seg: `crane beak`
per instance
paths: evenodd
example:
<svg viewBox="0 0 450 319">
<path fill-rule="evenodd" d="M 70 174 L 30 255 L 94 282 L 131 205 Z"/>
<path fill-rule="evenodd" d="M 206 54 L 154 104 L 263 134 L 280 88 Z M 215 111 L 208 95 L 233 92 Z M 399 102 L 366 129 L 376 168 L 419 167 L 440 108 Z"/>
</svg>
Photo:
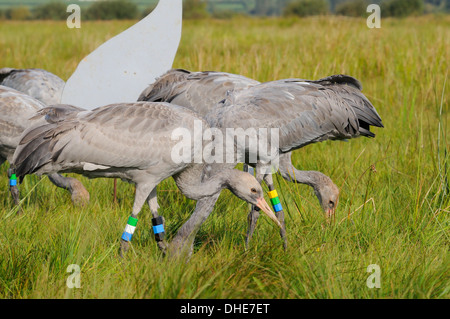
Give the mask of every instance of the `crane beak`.
<svg viewBox="0 0 450 319">
<path fill-rule="evenodd" d="M 335 213 L 335 209 L 328 209 L 326 213 L 326 217 L 329 218 L 333 217 L 333 216 Z"/>
<path fill-rule="evenodd" d="M 331 224 L 332 221 L 335 213 L 335 209 L 328 209 L 326 212 L 326 220 L 328 224 Z"/>
<path fill-rule="evenodd" d="M 257 199 L 257 204 L 255 205 L 259 208 L 271 219 L 281 228 L 283 228 L 282 227 L 279 221 L 263 197 Z"/>
</svg>

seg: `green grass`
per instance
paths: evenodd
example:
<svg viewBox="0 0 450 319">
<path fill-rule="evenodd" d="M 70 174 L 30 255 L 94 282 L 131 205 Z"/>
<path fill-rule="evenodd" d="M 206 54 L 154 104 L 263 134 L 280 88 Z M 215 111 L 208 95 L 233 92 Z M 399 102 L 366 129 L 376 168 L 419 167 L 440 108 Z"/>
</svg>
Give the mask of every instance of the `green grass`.
<svg viewBox="0 0 450 319">
<path fill-rule="evenodd" d="M 359 138 L 346 142 L 323 142 L 294 152 L 293 161 L 299 169 L 319 170 L 331 177 L 342 191 L 334 224 L 327 226 L 311 188 L 288 183 L 277 176 L 276 183 L 286 214 L 289 247 L 284 253 L 277 229 L 262 216 L 248 251 L 244 249 L 247 205 L 226 191 L 222 193 L 211 216 L 202 227 L 196 240 L 196 251 L 189 263 L 176 263 L 162 257 L 155 244 L 151 230 L 151 215 L 147 206 L 142 211 L 129 255 L 121 262 L 117 255 L 119 239 L 131 210 L 134 190 L 131 185 L 119 182 L 119 203 L 112 203 L 112 180 L 80 178 L 91 194 L 91 203 L 85 208 L 72 207 L 68 193 L 53 186 L 47 179 L 28 176 L 21 187 L 24 214 L 17 217 L 8 192 L 5 163 L 0 170 L 0 298 L 15 298 L 449 298 L 449 217 L 450 207 L 449 184 L 449 86 L 448 79 L 450 38 L 449 17 L 394 20 L 383 19 L 381 30 L 367 29 L 364 19 L 327 17 L 304 19 L 236 19 L 228 21 L 186 21 L 174 66 L 194 70 L 219 70 L 241 74 L 263 81 L 290 77 L 317 78 L 338 73 L 351 74 L 363 82 L 363 91 L 376 107 L 383 120 L 385 129 L 375 129 L 376 139 Z M 68 30 L 63 22 L 0 22 L 0 59 L 4 67 L 43 67 L 67 79 L 74 70 L 79 60 L 108 38 L 131 25 L 133 21 L 83 22 L 81 30 Z M 159 185 L 160 212 L 166 219 L 168 237 L 172 237 L 194 209 L 195 203 L 182 195 L 170 179 Z M 67 268 L 71 263 L 81 265 L 81 289 L 66 288 Z M 369 289 L 366 285 L 369 264 L 378 264 L 381 269 L 381 289 Z"/>
</svg>

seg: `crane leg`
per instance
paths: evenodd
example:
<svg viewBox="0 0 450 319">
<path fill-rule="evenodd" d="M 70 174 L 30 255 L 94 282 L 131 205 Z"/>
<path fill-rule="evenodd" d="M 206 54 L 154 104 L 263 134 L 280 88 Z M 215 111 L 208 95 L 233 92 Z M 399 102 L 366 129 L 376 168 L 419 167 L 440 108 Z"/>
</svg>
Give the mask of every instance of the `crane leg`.
<svg viewBox="0 0 450 319">
<path fill-rule="evenodd" d="M 245 248 L 248 249 L 249 242 L 251 239 L 253 235 L 260 214 L 259 212 L 259 208 L 252 205 L 251 206 L 251 210 L 247 218 L 248 222 L 248 228 L 245 241 Z"/>
<path fill-rule="evenodd" d="M 119 249 L 119 254 L 122 258 L 129 248 L 129 243 L 135 230 L 137 223 L 138 219 L 137 218 L 140 211 L 144 203 L 148 199 L 154 188 L 156 188 L 157 183 L 148 183 L 144 184 L 136 184 L 136 192 L 133 207 L 132 213 L 128 220 L 127 224 L 121 238 L 120 248 Z"/>
<path fill-rule="evenodd" d="M 280 230 L 280 235 L 283 240 L 283 247 L 285 251 L 287 248 L 287 241 L 285 223 L 284 212 L 282 208 L 281 204 L 279 200 L 278 195 L 274 187 L 273 182 L 272 174 L 267 174 L 264 176 L 264 180 L 267 185 L 269 189 L 269 196 L 277 218 L 282 226 Z"/>
<path fill-rule="evenodd" d="M 246 249 L 248 249 L 248 245 L 252 237 L 257 224 L 258 219 L 260 214 L 259 212 L 259 208 L 253 205 L 251 205 L 250 212 L 247 218 L 248 222 L 248 227 L 245 241 L 245 245 Z M 244 164 L 244 171 L 248 172 L 252 175 L 254 175 L 253 172 L 253 168 L 249 166 L 246 164 Z M 259 174 L 256 174 L 256 179 L 260 184 L 263 178 L 263 175 Z"/>
<path fill-rule="evenodd" d="M 151 211 L 153 217 L 152 222 L 153 226 L 153 230 L 157 244 L 160 249 L 164 254 L 167 248 L 167 243 L 165 240 L 165 222 L 163 217 L 159 216 L 158 212 L 159 206 L 157 200 L 157 188 L 155 187 L 151 192 L 148 197 L 147 202 Z"/>
<path fill-rule="evenodd" d="M 167 251 L 169 257 L 174 258 L 182 258 L 189 259 L 193 252 L 193 245 L 197 233 L 203 223 L 211 213 L 220 194 L 210 197 L 198 200 L 196 206 L 195 210 L 189 219 L 181 227 L 172 241 L 169 245 Z"/>
<path fill-rule="evenodd" d="M 9 168 L 8 170 L 9 184 L 10 188 L 10 192 L 13 198 L 15 204 L 17 207 L 20 203 L 20 194 L 17 185 L 17 180 L 16 176 L 15 171 L 13 168 Z M 21 214 L 22 212 L 20 206 L 16 214 Z"/>
<path fill-rule="evenodd" d="M 77 179 L 69 177 L 65 177 L 61 175 L 55 173 L 48 175 L 49 180 L 56 186 L 67 190 L 71 193 L 71 197 L 72 203 L 76 205 L 85 206 L 89 201 L 90 197 L 89 193 L 81 183 Z"/>
</svg>

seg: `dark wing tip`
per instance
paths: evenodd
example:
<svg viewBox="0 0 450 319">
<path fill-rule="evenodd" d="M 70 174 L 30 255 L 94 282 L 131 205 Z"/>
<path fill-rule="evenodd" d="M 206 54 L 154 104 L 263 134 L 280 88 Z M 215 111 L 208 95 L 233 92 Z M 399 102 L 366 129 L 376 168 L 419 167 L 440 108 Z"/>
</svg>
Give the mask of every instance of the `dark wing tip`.
<svg viewBox="0 0 450 319">
<path fill-rule="evenodd" d="M 377 121 L 377 124 L 375 125 L 374 126 L 382 128 L 384 128 L 384 126 L 382 122 L 381 123 L 381 118 L 378 123 Z"/>
<path fill-rule="evenodd" d="M 350 85 L 356 88 L 361 91 L 362 90 L 362 86 L 360 82 L 355 78 L 351 76 L 343 74 L 339 74 L 337 75 L 333 75 L 314 81 L 310 82 L 320 84 L 325 86 L 339 84 L 345 84 Z"/>
<path fill-rule="evenodd" d="M 374 138 L 376 135 L 372 132 L 368 130 L 361 127 L 359 129 L 360 134 L 363 136 L 371 138 Z"/>
<path fill-rule="evenodd" d="M 177 72 L 185 73 L 187 74 L 191 74 L 192 72 L 185 69 L 179 68 L 177 69 L 172 69 L 172 71 Z"/>
<path fill-rule="evenodd" d="M 4 68 L 0 68 L 0 84 L 2 84 L 2 83 L 5 79 L 6 78 L 12 74 L 16 69 L 6 67 Z"/>
</svg>

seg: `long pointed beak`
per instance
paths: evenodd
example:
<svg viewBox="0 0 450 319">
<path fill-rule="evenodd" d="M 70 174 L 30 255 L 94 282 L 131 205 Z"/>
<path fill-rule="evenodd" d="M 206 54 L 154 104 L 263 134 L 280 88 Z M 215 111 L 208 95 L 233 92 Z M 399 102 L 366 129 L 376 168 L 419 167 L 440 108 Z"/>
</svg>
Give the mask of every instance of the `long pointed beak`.
<svg viewBox="0 0 450 319">
<path fill-rule="evenodd" d="M 258 207 L 271 219 L 281 228 L 282 228 L 282 226 L 271 209 L 263 197 L 257 199 L 257 204 L 256 206 Z"/>
<path fill-rule="evenodd" d="M 329 218 L 333 217 L 333 216 L 335 212 L 335 210 L 333 209 L 328 209 L 326 212 L 326 217 Z"/>
<path fill-rule="evenodd" d="M 326 212 L 326 220 L 328 224 L 331 224 L 332 223 L 335 212 L 335 209 L 328 209 Z"/>
</svg>

